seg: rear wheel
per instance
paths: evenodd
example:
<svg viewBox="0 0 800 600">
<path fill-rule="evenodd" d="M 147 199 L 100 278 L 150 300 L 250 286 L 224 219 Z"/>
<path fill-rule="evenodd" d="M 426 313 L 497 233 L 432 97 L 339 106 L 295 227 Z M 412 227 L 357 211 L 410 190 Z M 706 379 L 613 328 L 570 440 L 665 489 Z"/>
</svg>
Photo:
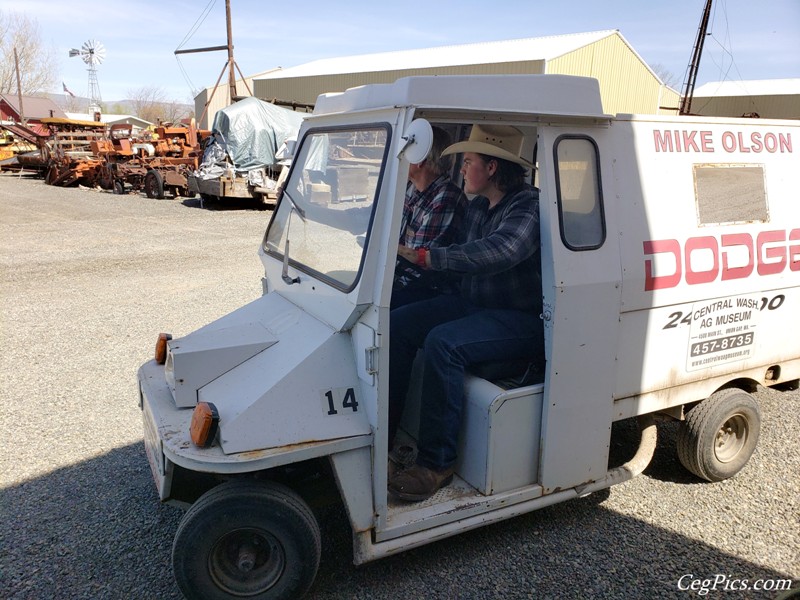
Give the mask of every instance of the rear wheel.
<svg viewBox="0 0 800 600">
<path fill-rule="evenodd" d="M 760 432 L 760 413 L 757 402 L 751 395 L 739 389 L 731 388 L 718 391 L 689 411 L 679 430 L 677 444 L 679 460 L 691 473 L 709 481 L 719 481 L 732 477 L 744 467 L 755 450 Z"/>
<path fill-rule="evenodd" d="M 118 195 L 122 195 L 125 194 L 125 188 L 124 183 L 120 180 L 114 180 L 113 185 L 113 193 Z"/>
<path fill-rule="evenodd" d="M 157 170 L 150 170 L 145 174 L 144 186 L 145 192 L 148 198 L 155 199 L 164 199 L 164 183 L 162 175 Z"/>
<path fill-rule="evenodd" d="M 105 190 L 114 190 L 114 178 L 111 169 L 110 165 L 106 162 L 100 169 L 98 180 L 100 187 Z"/>
<path fill-rule="evenodd" d="M 178 586 L 188 599 L 229 600 L 235 598 L 268 599 L 299 598 L 310 588 L 318 568 L 321 550 L 319 526 L 308 505 L 292 490 L 280 484 L 233 481 L 215 487 L 199 499 L 184 516 L 176 534 L 173 546 L 173 569 Z"/>
</svg>

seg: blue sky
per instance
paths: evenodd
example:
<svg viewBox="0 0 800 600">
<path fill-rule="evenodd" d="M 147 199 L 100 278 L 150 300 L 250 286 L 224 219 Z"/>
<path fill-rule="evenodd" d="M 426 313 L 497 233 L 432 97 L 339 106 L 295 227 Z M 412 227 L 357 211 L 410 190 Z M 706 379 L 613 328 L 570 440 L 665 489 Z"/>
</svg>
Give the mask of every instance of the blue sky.
<svg viewBox="0 0 800 600">
<path fill-rule="evenodd" d="M 296 3 L 255 0 L 231 0 L 235 60 L 246 76 L 279 66 L 288 67 L 327 57 L 613 29 L 617 29 L 649 65 L 660 64 L 675 76 L 678 90 L 685 76 L 705 0 L 560 0 L 482 0 L 410 2 L 305 0 Z M 179 63 L 173 53 L 177 47 L 194 48 L 225 44 L 225 0 L 0 0 L 0 11 L 24 13 L 38 24 L 43 43 L 55 49 L 60 77 L 74 93 L 85 96 L 89 85 L 86 67 L 78 58 L 68 58 L 68 50 L 92 38 L 101 41 L 107 49 L 106 58 L 97 70 L 103 101 L 126 98 L 128 91 L 150 85 L 162 87 L 169 99 L 190 103 L 192 88 L 213 86 L 227 58 L 224 52 L 182 55 Z M 716 0 L 696 86 L 709 81 L 800 77 L 800 0 Z M 205 21 L 197 22 L 207 8 Z M 196 24 L 193 36 L 183 42 Z M 61 93 L 61 84 L 51 91 Z"/>
</svg>

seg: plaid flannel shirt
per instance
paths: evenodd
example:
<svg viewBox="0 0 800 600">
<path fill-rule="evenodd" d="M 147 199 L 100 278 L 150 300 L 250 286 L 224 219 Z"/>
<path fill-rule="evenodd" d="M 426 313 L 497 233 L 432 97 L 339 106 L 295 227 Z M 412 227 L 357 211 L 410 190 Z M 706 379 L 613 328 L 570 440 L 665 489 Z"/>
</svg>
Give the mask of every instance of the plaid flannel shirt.
<svg viewBox="0 0 800 600">
<path fill-rule="evenodd" d="M 515 309 L 541 313 L 542 305 L 541 263 L 538 190 L 529 185 L 521 190 L 505 196 L 495 207 L 490 209 L 488 199 L 478 196 L 468 203 L 463 225 L 457 244 L 430 250 L 431 269 L 452 271 L 461 274 L 461 296 L 480 307 Z"/>
<path fill-rule="evenodd" d="M 464 194 L 446 175 L 441 175 L 422 191 L 417 190 L 413 184 L 409 185 L 405 197 L 401 227 L 400 244 L 413 249 L 438 247 L 450 244 L 455 240 L 455 233 L 460 226 L 466 201 Z M 408 262 L 397 260 L 395 272 L 395 288 L 403 288 L 414 282 L 435 287 L 444 284 L 443 274 L 434 274 Z"/>
</svg>

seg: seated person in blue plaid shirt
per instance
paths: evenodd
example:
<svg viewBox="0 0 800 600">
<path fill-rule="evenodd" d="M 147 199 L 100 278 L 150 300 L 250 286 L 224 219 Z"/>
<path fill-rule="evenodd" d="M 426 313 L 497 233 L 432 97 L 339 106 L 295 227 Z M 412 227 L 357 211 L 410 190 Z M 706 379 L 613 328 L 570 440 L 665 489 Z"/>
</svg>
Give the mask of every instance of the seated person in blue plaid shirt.
<svg viewBox="0 0 800 600">
<path fill-rule="evenodd" d="M 442 295 L 391 310 L 389 440 L 391 449 L 402 414 L 413 361 L 419 347 L 425 349 L 417 459 L 413 466 L 402 470 L 390 461 L 389 492 L 406 501 L 423 501 L 452 481 L 464 400 L 464 378 L 467 367 L 487 361 L 528 359 L 541 361 L 544 354 L 541 269 L 538 190 L 525 183 L 526 169 L 534 166 L 520 156 L 522 132 L 508 125 L 475 125 L 468 140 L 449 147 L 442 154 L 463 153 L 462 172 L 466 194 L 476 194 L 467 207 L 462 228 L 455 243 L 423 252 L 401 245 L 397 253 L 410 261 L 418 261 L 430 270 L 451 272 L 460 275 L 460 292 L 454 295 Z"/>
<path fill-rule="evenodd" d="M 399 257 L 396 264 L 391 304 L 392 308 L 428 298 L 447 291 L 452 285 L 446 273 L 433 271 L 418 264 L 417 257 L 422 255 L 419 250 L 448 245 L 453 242 L 463 216 L 466 200 L 462 190 L 451 181 L 449 176 L 453 163 L 452 155 L 442 156 L 442 152 L 451 144 L 450 136 L 442 129 L 434 127 L 432 147 L 425 162 L 409 165 L 409 185 L 405 197 L 399 244 L 418 252 L 411 261 Z"/>
</svg>

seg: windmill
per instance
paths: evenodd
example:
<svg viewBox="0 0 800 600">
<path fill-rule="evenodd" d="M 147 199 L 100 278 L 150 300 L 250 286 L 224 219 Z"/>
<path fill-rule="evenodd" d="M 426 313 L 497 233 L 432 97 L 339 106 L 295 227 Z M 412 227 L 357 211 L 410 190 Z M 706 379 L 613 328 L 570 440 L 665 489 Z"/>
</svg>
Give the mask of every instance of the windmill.
<svg viewBox="0 0 800 600">
<path fill-rule="evenodd" d="M 78 49 L 73 48 L 69 52 L 70 57 L 79 56 L 88 65 L 89 81 L 88 91 L 89 101 L 89 114 L 100 111 L 101 96 L 97 76 L 97 66 L 103 62 L 106 50 L 103 44 L 96 40 L 88 40 Z"/>
</svg>

